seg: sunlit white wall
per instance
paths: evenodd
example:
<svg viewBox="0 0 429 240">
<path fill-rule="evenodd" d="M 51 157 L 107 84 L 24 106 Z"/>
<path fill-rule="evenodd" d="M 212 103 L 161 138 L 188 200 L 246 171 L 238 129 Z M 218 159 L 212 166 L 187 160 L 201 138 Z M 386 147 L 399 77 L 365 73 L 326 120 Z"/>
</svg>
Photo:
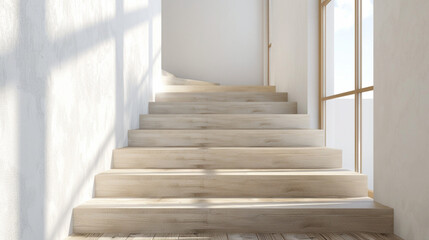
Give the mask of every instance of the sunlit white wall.
<svg viewBox="0 0 429 240">
<path fill-rule="evenodd" d="M 18 14 L 19 1 L 11 0 L 5 0 L 0 2 L 0 67 L 0 162 L 0 190 L 3 194 L 0 194 L 0 222 L 0 236 L 18 236 L 20 231 L 19 226 L 19 190 L 19 170 L 16 161 L 18 158 L 18 131 L 17 127 L 7 127 L 10 125 L 17 125 L 19 115 L 16 109 L 18 108 L 17 83 L 18 72 L 16 68 L 16 59 L 12 53 L 17 44 L 19 19 Z M 6 84 L 5 80 L 7 72 L 14 76 L 10 78 L 11 84 Z M 11 70 L 6 71 L 6 68 Z M 15 159 L 11 161 L 8 159 Z"/>
<path fill-rule="evenodd" d="M 47 0 L 25 0 L 13 1 L 8 0 L 0 2 L 0 119 L 0 206 L 0 235 L 2 239 L 63 239 L 69 234 L 72 227 L 72 209 L 92 197 L 94 175 L 110 168 L 112 149 L 127 145 L 127 130 L 138 127 L 138 115 L 147 112 L 147 104 L 153 97 L 153 87 L 161 77 L 161 3 L 156 0 L 61 1 Z"/>
<path fill-rule="evenodd" d="M 2 20 L 2 24 L 0 24 L 0 31 L 1 35 L 0 40 L 0 54 L 4 55 L 8 53 L 15 47 L 17 40 L 18 34 L 18 30 L 19 18 L 17 13 L 18 11 L 18 5 L 19 1 L 13 0 L 3 0 L 0 4 L 0 19 Z"/>
</svg>

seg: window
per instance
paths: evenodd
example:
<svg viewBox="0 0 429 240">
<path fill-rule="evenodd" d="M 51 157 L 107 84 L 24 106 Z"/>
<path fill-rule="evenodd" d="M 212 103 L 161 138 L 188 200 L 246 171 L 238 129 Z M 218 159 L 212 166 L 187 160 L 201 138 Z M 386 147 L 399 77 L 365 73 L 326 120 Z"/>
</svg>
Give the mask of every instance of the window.
<svg viewBox="0 0 429 240">
<path fill-rule="evenodd" d="M 326 131 L 326 143 L 328 147 L 343 149 L 343 168 L 354 170 L 368 175 L 368 190 L 373 191 L 373 66 L 373 0 L 321 0 L 321 29 L 320 42 L 321 46 L 320 73 L 320 126 Z"/>
</svg>

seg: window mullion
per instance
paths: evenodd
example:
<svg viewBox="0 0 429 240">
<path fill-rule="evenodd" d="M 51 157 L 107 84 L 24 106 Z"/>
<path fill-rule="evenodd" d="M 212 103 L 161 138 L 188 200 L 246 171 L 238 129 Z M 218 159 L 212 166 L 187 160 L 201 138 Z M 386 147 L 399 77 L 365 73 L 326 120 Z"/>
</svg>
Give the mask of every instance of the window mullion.
<svg viewBox="0 0 429 240">
<path fill-rule="evenodd" d="M 355 99 L 355 172 L 362 172 L 362 165 L 361 167 L 362 159 L 362 144 L 361 140 L 362 112 L 362 94 L 357 90 L 360 90 L 362 86 L 362 0 L 355 0 L 355 88 L 356 92 Z"/>
</svg>

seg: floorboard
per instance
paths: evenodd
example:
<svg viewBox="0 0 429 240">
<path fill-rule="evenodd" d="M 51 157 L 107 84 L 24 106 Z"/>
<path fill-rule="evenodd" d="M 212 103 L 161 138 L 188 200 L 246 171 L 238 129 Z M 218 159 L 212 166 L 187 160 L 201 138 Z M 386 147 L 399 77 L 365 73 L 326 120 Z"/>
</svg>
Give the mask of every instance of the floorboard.
<svg viewBox="0 0 429 240">
<path fill-rule="evenodd" d="M 266 234 L 264 233 L 242 233 L 244 234 L 236 233 L 231 234 L 213 233 L 180 234 L 170 233 L 172 234 L 136 234 L 126 235 L 104 234 L 86 234 L 69 236 L 66 240 L 112 240 L 110 239 L 119 240 L 403 240 L 396 235 L 390 234 L 362 233 L 313 233 L 303 234 L 281 233 Z"/>
</svg>

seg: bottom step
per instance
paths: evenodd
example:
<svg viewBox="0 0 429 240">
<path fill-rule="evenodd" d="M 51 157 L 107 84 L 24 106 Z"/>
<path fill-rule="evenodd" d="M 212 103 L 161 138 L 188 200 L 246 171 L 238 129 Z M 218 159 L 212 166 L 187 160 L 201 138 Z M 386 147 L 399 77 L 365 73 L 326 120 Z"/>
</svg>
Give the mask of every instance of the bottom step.
<svg viewBox="0 0 429 240">
<path fill-rule="evenodd" d="M 298 233 L 242 233 L 187 233 L 183 234 L 171 233 L 162 233 L 158 234 L 75 234 L 67 238 L 66 240 L 90 240 L 101 239 L 106 240 L 110 239 L 121 240 L 192 240 L 257 240 L 261 239 L 278 240 L 314 240 L 318 239 L 339 240 L 395 240 L 402 240 L 402 239 L 392 234 L 376 233 Z"/>
<path fill-rule="evenodd" d="M 267 199 L 241 198 L 237 199 L 211 198 L 151 199 L 121 199 L 97 198 L 89 201 L 73 210 L 74 233 L 172 233 L 219 232 L 292 232 L 300 233 L 307 232 L 366 232 L 393 233 L 393 209 L 381 205 L 368 198 L 332 199 L 307 199 L 289 198 L 285 199 L 273 198 Z"/>
</svg>

